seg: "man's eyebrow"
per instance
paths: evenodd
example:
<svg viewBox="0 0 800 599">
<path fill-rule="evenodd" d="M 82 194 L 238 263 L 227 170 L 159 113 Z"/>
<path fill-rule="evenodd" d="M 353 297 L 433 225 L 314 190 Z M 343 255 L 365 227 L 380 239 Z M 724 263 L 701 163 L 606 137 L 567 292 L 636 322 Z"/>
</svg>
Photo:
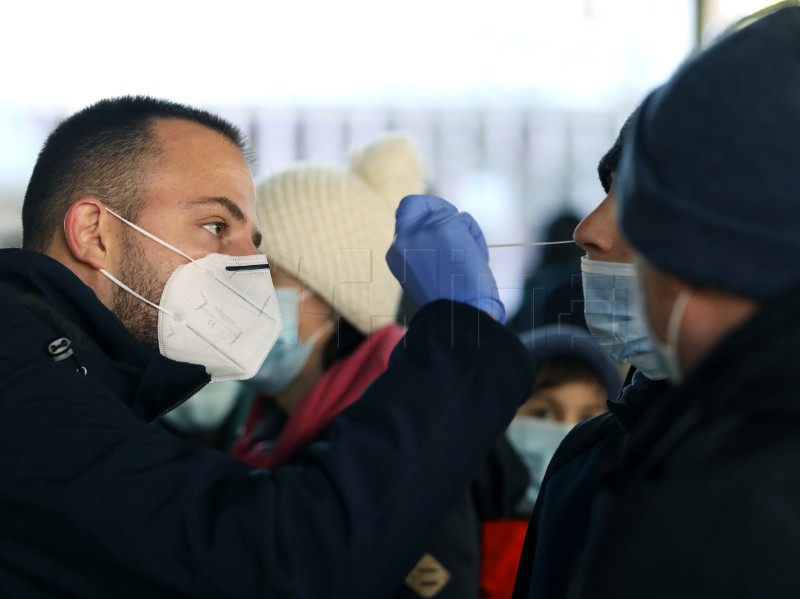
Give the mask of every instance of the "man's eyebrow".
<svg viewBox="0 0 800 599">
<path fill-rule="evenodd" d="M 223 206 L 230 214 L 234 219 L 241 222 L 245 220 L 245 215 L 235 203 L 229 199 L 223 196 L 217 197 L 206 197 L 187 201 L 182 204 L 183 207 L 188 208 L 205 205 L 213 205 Z"/>
<path fill-rule="evenodd" d="M 242 223 L 247 219 L 241 209 L 230 199 L 223 196 L 217 197 L 208 197 L 185 201 L 182 206 L 186 208 L 205 205 L 216 205 L 224 207 L 234 219 Z M 252 241 L 256 248 L 260 247 L 262 240 L 262 235 L 256 228 L 252 235 Z"/>
</svg>

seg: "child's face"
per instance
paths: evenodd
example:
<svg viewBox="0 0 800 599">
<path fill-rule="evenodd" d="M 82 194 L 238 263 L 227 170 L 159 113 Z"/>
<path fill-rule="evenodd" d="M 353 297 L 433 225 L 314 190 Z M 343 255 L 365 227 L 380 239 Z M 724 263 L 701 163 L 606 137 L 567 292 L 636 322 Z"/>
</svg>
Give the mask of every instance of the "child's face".
<svg viewBox="0 0 800 599">
<path fill-rule="evenodd" d="M 525 403 L 517 410 L 517 416 L 538 418 L 573 425 L 583 420 L 605 412 L 607 408 L 605 391 L 599 383 L 594 381 L 572 381 L 535 391 Z"/>
</svg>

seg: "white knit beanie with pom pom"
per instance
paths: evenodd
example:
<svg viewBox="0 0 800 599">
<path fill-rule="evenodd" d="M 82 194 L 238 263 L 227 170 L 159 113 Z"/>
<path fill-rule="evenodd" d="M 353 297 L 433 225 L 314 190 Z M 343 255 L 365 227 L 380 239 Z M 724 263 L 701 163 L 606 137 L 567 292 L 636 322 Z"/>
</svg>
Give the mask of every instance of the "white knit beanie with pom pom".
<svg viewBox="0 0 800 599">
<path fill-rule="evenodd" d="M 367 335 L 394 321 L 402 290 L 386 264 L 385 255 L 393 238 L 395 209 L 405 195 L 423 193 L 425 172 L 416 145 L 409 136 L 392 132 L 350 153 L 349 168 L 310 163 L 301 163 L 271 175 L 257 186 L 257 214 L 263 238 L 261 249 L 267 256 L 275 277 L 287 274 L 299 280 L 333 307 L 334 311 Z"/>
</svg>

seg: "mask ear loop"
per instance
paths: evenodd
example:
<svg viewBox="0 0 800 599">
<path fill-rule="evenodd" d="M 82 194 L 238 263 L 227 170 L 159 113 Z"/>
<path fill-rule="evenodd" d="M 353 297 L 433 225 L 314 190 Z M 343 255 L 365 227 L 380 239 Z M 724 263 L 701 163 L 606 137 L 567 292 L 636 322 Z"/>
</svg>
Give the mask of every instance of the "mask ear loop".
<svg viewBox="0 0 800 599">
<path fill-rule="evenodd" d="M 171 317 L 174 317 L 173 312 L 147 299 L 129 287 L 105 269 L 99 269 L 99 272 L 111 280 L 119 286 L 137 298 Z"/>
<path fill-rule="evenodd" d="M 298 332 L 298 343 L 309 344 L 309 343 L 313 344 L 328 330 L 336 325 L 335 319 L 337 316 L 334 312 L 321 326 L 304 341 L 299 341 L 299 329 Z M 305 300 L 317 294 L 312 290 L 306 286 L 298 296 L 297 304 L 299 312 L 300 304 Z M 298 326 L 299 324 L 299 313 L 298 314 Z"/>
<path fill-rule="evenodd" d="M 196 262 L 191 257 L 182 251 L 152 234 L 130 221 L 121 216 L 106 206 L 105 208 L 108 212 L 123 222 L 147 237 L 163 246 L 184 257 L 193 263 Z"/>
<path fill-rule="evenodd" d="M 304 341 L 301 343 L 314 343 L 329 329 L 336 325 L 334 319 L 336 315 L 334 312 L 321 326 Z M 311 297 L 317 295 L 315 292 L 306 286 L 300 294 L 299 294 L 297 302 L 298 310 L 298 323 L 299 325 L 300 307 L 302 302 Z M 298 337 L 299 335 L 299 329 L 298 331 Z"/>
<path fill-rule="evenodd" d="M 105 269 L 98 269 L 102 274 L 111 280 L 120 287 L 135 297 L 158 310 L 172 317 L 174 316 L 173 312 L 151 301 L 132 289 Z M 121 216 L 106 206 L 105 207 L 106 211 L 131 227 L 160 244 L 191 260 L 185 253 L 165 242 L 157 238 L 140 227 Z"/>
<path fill-rule="evenodd" d="M 327 331 L 334 326 L 334 322 L 329 319 L 324 323 L 313 333 L 305 340 L 300 343 L 307 344 L 313 344 Z"/>
<path fill-rule="evenodd" d="M 680 326 L 691 294 L 688 290 L 684 289 L 680 293 L 679 298 L 677 298 L 668 322 L 667 333 L 667 341 L 677 352 L 677 346 Z"/>
<path fill-rule="evenodd" d="M 187 254 L 174 246 L 164 241 L 130 221 L 126 219 L 109 208 L 105 207 L 108 212 L 123 222 L 152 240 L 182 256 L 198 268 L 202 268 L 196 261 Z M 264 306 L 259 306 L 254 303 L 248 298 L 244 296 L 236 289 L 229 284 L 214 273 L 214 279 L 224 286 L 229 290 L 256 310 L 259 314 L 263 313 Z M 131 292 L 137 297 L 157 308 L 163 310 L 152 302 L 132 291 Z M 129 289 L 109 274 L 108 276 L 127 290 Z M 265 270 L 270 267 L 266 263 L 262 266 Z M 170 312 L 164 311 L 171 316 Z"/>
</svg>

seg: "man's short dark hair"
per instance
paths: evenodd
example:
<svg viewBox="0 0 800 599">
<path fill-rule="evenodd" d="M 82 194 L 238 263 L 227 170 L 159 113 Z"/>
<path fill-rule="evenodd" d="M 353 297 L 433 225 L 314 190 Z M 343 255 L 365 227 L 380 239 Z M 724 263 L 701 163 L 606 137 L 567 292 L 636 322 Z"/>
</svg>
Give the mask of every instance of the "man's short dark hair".
<svg viewBox="0 0 800 599">
<path fill-rule="evenodd" d="M 228 139 L 249 159 L 249 149 L 241 131 L 223 118 L 193 107 L 145 96 L 126 96 L 102 100 L 74 114 L 62 122 L 51 132 L 38 157 L 27 188 L 22 209 L 23 248 L 46 253 L 56 229 L 61 226 L 69 206 L 81 197 L 95 196 L 130 220 L 135 221 L 140 210 L 141 184 L 148 167 L 161 153 L 154 126 L 157 119 L 179 119 L 194 122 L 220 133 Z"/>
<path fill-rule="evenodd" d="M 607 195 L 611 189 L 612 181 L 612 174 L 616 172 L 618 168 L 621 155 L 630 124 L 636 111 L 633 112 L 626 120 L 622 126 L 614 143 L 611 147 L 600 160 L 598 164 L 598 174 L 604 190 Z"/>
</svg>

